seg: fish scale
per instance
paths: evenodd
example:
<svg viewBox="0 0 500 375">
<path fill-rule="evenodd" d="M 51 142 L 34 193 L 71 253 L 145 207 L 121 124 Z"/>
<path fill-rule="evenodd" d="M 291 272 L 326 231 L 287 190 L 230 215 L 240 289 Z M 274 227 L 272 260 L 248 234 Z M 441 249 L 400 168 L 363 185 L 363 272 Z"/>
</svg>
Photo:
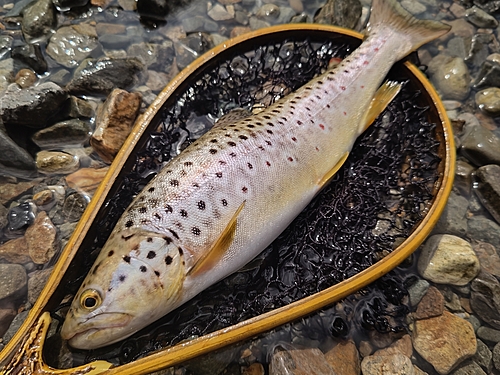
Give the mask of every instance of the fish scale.
<svg viewBox="0 0 500 375">
<path fill-rule="evenodd" d="M 184 303 L 209 286 L 241 268 L 268 246 L 306 206 L 341 166 L 357 138 L 397 93 L 397 85 L 385 84 L 378 88 L 394 63 L 422 44 L 445 33 L 449 27 L 437 22 L 415 20 L 393 0 L 374 0 L 367 40 L 335 68 L 327 71 L 257 115 L 249 116 L 231 114 L 224 117 L 210 130 L 164 167 L 132 202 L 118 222 L 76 295 L 60 333 L 74 347 L 85 349 L 100 347 L 125 338 Z"/>
</svg>

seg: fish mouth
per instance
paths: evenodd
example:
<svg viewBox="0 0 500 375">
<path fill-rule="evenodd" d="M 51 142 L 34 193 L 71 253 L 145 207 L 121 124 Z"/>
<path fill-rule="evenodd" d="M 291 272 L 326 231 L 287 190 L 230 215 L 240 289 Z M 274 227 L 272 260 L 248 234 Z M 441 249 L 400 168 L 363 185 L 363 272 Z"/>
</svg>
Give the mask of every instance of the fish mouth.
<svg viewBox="0 0 500 375">
<path fill-rule="evenodd" d="M 69 343 L 73 347 L 79 349 L 93 349 L 108 345 L 121 340 L 129 336 L 135 332 L 131 327 L 127 327 L 132 318 L 128 313 L 104 313 L 97 315 L 82 322 L 65 320 L 61 332 L 61 337 Z"/>
</svg>

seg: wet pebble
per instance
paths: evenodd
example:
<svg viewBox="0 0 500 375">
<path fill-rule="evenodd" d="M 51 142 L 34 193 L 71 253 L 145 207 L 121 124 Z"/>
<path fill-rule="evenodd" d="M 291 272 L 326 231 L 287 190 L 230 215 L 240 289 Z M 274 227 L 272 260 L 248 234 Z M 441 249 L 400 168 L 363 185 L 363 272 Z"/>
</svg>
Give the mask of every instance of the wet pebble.
<svg viewBox="0 0 500 375">
<path fill-rule="evenodd" d="M 232 14 L 222 5 L 216 3 L 207 13 L 209 17 L 215 21 L 225 21 L 230 20 L 234 18 L 234 13 Z M 200 31 L 200 29 L 196 30 L 192 30 L 195 31 Z"/>
<path fill-rule="evenodd" d="M 500 115 L 500 88 L 495 87 L 491 87 L 480 91 L 475 95 L 475 100 L 478 107 L 483 111 L 489 115 L 495 117 Z"/>
<path fill-rule="evenodd" d="M 18 205 L 11 207 L 8 213 L 8 229 L 11 231 L 18 231 L 27 227 L 33 223 L 35 219 L 36 213 L 36 207 L 33 203 L 29 202 L 25 202 Z"/>
<path fill-rule="evenodd" d="M 1 230 L 7 225 L 8 221 L 7 217 L 8 211 L 8 209 L 2 204 L 0 204 L 0 230 Z"/>
<path fill-rule="evenodd" d="M 61 116 L 67 118 L 81 119 L 82 118 L 91 118 L 95 116 L 95 107 L 94 103 L 88 100 L 79 98 L 75 96 L 70 96 L 68 100 L 64 104 L 64 108 L 62 109 Z"/>
<path fill-rule="evenodd" d="M 278 18 L 280 14 L 280 9 L 277 5 L 270 3 L 269 4 L 265 4 L 261 7 L 260 7 L 256 13 L 257 17 L 264 20 L 268 22 L 272 22 Z"/>
<path fill-rule="evenodd" d="M 322 352 L 318 348 L 294 349 L 286 350 L 282 347 L 278 347 L 273 350 L 270 360 L 269 375 L 286 375 L 292 373 L 300 374 L 301 373 L 312 375 L 335 375 L 335 373 L 326 360 Z"/>
<path fill-rule="evenodd" d="M 17 314 L 16 310 L 12 307 L 2 306 L 2 308 L 0 308 L 0 337 L 2 337 L 8 329 L 12 321 L 15 317 Z"/>
<path fill-rule="evenodd" d="M 0 204 L 4 204 L 8 203 L 14 199 L 25 193 L 36 185 L 40 180 L 33 180 L 31 181 L 23 181 L 16 183 L 0 183 Z"/>
<path fill-rule="evenodd" d="M 139 43 L 131 44 L 127 49 L 127 55 L 131 57 L 135 57 L 144 64 L 147 68 L 161 72 L 167 72 L 171 69 L 175 54 L 173 42 L 169 40 L 166 40 L 162 43 Z"/>
<path fill-rule="evenodd" d="M 500 370 L 500 343 L 497 343 L 494 347 L 492 353 L 492 358 L 495 369 Z"/>
<path fill-rule="evenodd" d="M 20 237 L 15 239 L 10 240 L 0 245 L 0 259 L 5 260 L 10 263 L 24 264 L 30 262 L 31 259 L 26 241 L 24 237 Z"/>
<path fill-rule="evenodd" d="M 439 283 L 455 285 L 464 285 L 471 281 L 478 273 L 480 269 L 479 261 L 470 244 L 466 241 L 456 236 L 444 234 L 445 235 L 434 235 L 428 239 L 422 249 L 418 262 L 418 269 L 420 274 L 425 278 L 434 282 Z"/>
<path fill-rule="evenodd" d="M 462 58 L 455 58 L 441 54 L 432 59 L 429 65 L 429 71 L 431 75 L 431 80 L 441 94 L 443 99 L 461 100 L 465 99 L 469 95 L 470 87 L 469 88 L 470 78 L 469 69 Z"/>
<path fill-rule="evenodd" d="M 427 9 L 425 5 L 417 1 L 407 0 L 401 0 L 401 5 L 412 14 L 414 15 L 418 15 L 424 13 Z"/>
<path fill-rule="evenodd" d="M 459 366 L 459 368 L 452 372 L 451 375 L 487 375 L 477 363 L 473 361 L 468 361 L 468 362 L 464 364 Z"/>
<path fill-rule="evenodd" d="M 247 367 L 244 367 L 241 372 L 241 375 L 265 375 L 265 373 L 264 366 L 260 363 L 256 362 Z"/>
<path fill-rule="evenodd" d="M 26 292 L 27 280 L 27 275 L 25 270 L 23 266 L 16 264 L 0 264 L 0 300 L 7 298 L 14 300 L 24 296 Z"/>
<path fill-rule="evenodd" d="M 28 303 L 34 304 L 36 301 L 47 281 L 54 267 L 52 267 L 41 270 L 38 270 L 33 272 L 28 275 Z"/>
<path fill-rule="evenodd" d="M 498 25 L 498 21 L 492 16 L 480 8 L 476 6 L 472 6 L 472 7 L 466 10 L 464 15 L 466 20 L 474 25 L 479 28 L 496 28 Z"/>
<path fill-rule="evenodd" d="M 470 303 L 473 310 L 478 317 L 495 329 L 500 329 L 500 317 L 498 313 L 500 310 L 500 284 L 496 278 L 492 275 L 483 270 L 473 281 L 471 285 L 471 294 Z"/>
<path fill-rule="evenodd" d="M 8 329 L 3 336 L 3 343 L 5 344 L 9 342 L 10 340 L 18 330 L 22 324 L 25 320 L 29 312 L 29 310 L 25 310 L 16 315 L 16 316 L 12 321 Z M 1 266 L 0 264 L 0 268 L 1 270 Z M 0 273 L 0 277 L 1 279 L 1 275 Z"/>
<path fill-rule="evenodd" d="M 477 349 L 476 354 L 471 358 L 485 370 L 490 371 L 491 371 L 492 367 L 492 353 L 488 346 L 482 341 L 479 339 L 477 339 Z"/>
<path fill-rule="evenodd" d="M 103 179 L 109 168 L 107 167 L 102 168 L 82 168 L 66 177 L 67 185 L 76 190 L 83 191 L 89 194 L 94 192 L 99 184 Z"/>
<path fill-rule="evenodd" d="M 468 219 L 468 236 L 473 239 L 489 243 L 496 247 L 498 249 L 500 249 L 500 226 L 493 221 L 483 216 L 479 215 L 478 216 L 474 216 Z"/>
<path fill-rule="evenodd" d="M 0 168 L 11 171 L 12 174 L 27 177 L 32 176 L 36 169 L 35 161 L 29 153 L 18 145 L 0 128 L 0 151 Z M 2 200 L 0 196 L 0 203 Z"/>
<path fill-rule="evenodd" d="M 51 208 L 56 203 L 54 191 L 47 189 L 39 192 L 33 195 L 33 201 L 37 206 L 45 211 Z"/>
<path fill-rule="evenodd" d="M 28 69 L 22 69 L 16 74 L 15 81 L 21 88 L 25 88 L 33 86 L 37 79 L 36 75 L 32 70 Z"/>
<path fill-rule="evenodd" d="M 450 234 L 460 236 L 462 237 L 466 235 L 467 231 L 467 217 L 466 219 L 468 203 L 467 199 L 453 192 L 451 192 L 446 206 L 435 227 L 432 232 L 434 234 Z M 471 179 L 469 174 L 469 176 L 469 182 Z"/>
<path fill-rule="evenodd" d="M 488 342 L 492 342 L 495 343 L 500 342 L 500 330 L 498 330 L 485 326 L 481 326 L 477 331 L 477 336 L 481 339 Z"/>
<path fill-rule="evenodd" d="M 77 68 L 72 79 L 65 88 L 73 94 L 96 94 L 107 95 L 117 88 L 126 89 L 134 85 L 138 80 L 138 74 L 143 70 L 143 64 L 134 58 L 126 58 L 120 59 L 105 58 L 101 59 L 87 59 Z"/>
<path fill-rule="evenodd" d="M 48 174 L 68 174 L 76 171 L 79 167 L 79 162 L 78 158 L 74 156 L 64 152 L 58 151 L 47 151 L 43 150 L 38 152 L 36 156 L 36 164 L 38 169 L 41 173 Z"/>
<path fill-rule="evenodd" d="M 482 64 L 480 69 L 476 77 L 472 83 L 472 86 L 476 89 L 480 89 L 500 86 L 500 65 L 499 61 L 486 60 Z"/>
<path fill-rule="evenodd" d="M 51 126 L 36 132 L 32 137 L 33 142 L 41 148 L 57 148 L 81 146 L 87 142 L 90 136 L 92 130 L 90 124 L 86 122 L 77 119 L 73 119 L 57 123 Z"/>
<path fill-rule="evenodd" d="M 481 167 L 476 171 L 476 175 L 478 182 L 477 187 L 475 191 L 484 206 L 500 225 L 500 166 L 492 164 Z"/>
<path fill-rule="evenodd" d="M 34 70 L 37 74 L 44 74 L 48 69 L 48 65 L 46 60 L 41 49 L 40 45 L 35 43 L 25 44 L 26 45 L 17 46 L 12 49 L 11 54 L 12 58 L 21 62 L 27 65 Z"/>
<path fill-rule="evenodd" d="M 40 211 L 37 215 L 33 224 L 26 229 L 25 237 L 28 247 L 30 256 L 35 264 L 45 264 L 49 262 L 59 249 L 59 243 L 57 237 L 57 230 L 45 211 Z"/>
<path fill-rule="evenodd" d="M 472 163 L 479 166 L 489 164 L 500 164 L 500 138 L 496 136 L 493 132 L 481 126 L 477 126 L 470 129 L 462 138 L 462 144 L 460 150 L 463 155 Z"/>
<path fill-rule="evenodd" d="M 56 12 L 52 0 L 37 0 L 36 2 L 23 10 L 22 29 L 25 36 L 28 40 L 34 38 L 40 37 L 48 34 L 55 25 L 56 23 Z"/>
<path fill-rule="evenodd" d="M 408 288 L 408 292 L 410 304 L 412 306 L 417 306 L 418 304 L 426 293 L 428 289 L 430 286 L 429 282 L 423 279 L 419 279 L 413 284 Z"/>
<path fill-rule="evenodd" d="M 18 87 L 9 86 L 0 98 L 0 116 L 4 123 L 23 125 L 33 128 L 42 128 L 47 126 L 47 122 L 60 110 L 62 104 L 68 97 L 67 93 L 59 86 L 51 82 L 45 82 L 33 87 L 22 89 Z"/>
<path fill-rule="evenodd" d="M 473 244 L 473 248 L 477 255 L 479 259 L 482 269 L 495 276 L 500 278 L 500 257 L 497 252 L 495 246 L 485 242 L 477 241 Z"/>
<path fill-rule="evenodd" d="M 66 197 L 63 204 L 62 213 L 65 219 L 70 222 L 74 222 L 79 220 L 84 211 L 87 206 L 88 202 L 84 196 L 78 192 L 73 192 Z"/>
<path fill-rule="evenodd" d="M 415 350 L 441 374 L 447 374 L 462 361 L 473 356 L 476 352 L 477 347 L 476 338 L 472 327 L 470 323 L 446 311 L 445 310 L 441 316 L 415 321 L 414 332 L 412 339 Z"/>
<path fill-rule="evenodd" d="M 53 0 L 54 5 L 60 10 L 62 11 L 66 11 L 73 8 L 80 7 L 84 6 L 88 4 L 89 0 Z"/>
<path fill-rule="evenodd" d="M 141 95 L 137 93 L 130 93 L 124 90 L 118 89 L 114 89 L 103 104 L 99 109 L 96 116 L 96 128 L 90 140 L 91 145 L 99 156 L 106 162 L 111 163 L 117 153 L 123 144 L 127 136 L 129 135 L 140 108 L 141 100 Z"/>
<path fill-rule="evenodd" d="M 170 11 L 171 7 L 170 1 L 166 0 L 137 0 L 137 10 L 141 17 L 145 17 L 147 19 L 159 20 L 163 20 Z"/>
</svg>

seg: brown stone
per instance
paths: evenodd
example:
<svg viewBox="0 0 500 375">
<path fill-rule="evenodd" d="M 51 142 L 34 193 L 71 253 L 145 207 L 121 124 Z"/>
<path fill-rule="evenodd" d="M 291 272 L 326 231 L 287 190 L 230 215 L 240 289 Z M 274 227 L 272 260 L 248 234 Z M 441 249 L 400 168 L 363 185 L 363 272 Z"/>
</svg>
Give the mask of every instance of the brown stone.
<svg viewBox="0 0 500 375">
<path fill-rule="evenodd" d="M 54 194 L 52 190 L 46 189 L 48 190 L 43 190 L 33 195 L 33 201 L 38 207 L 42 207 L 46 206 L 50 204 L 54 201 Z"/>
<path fill-rule="evenodd" d="M 372 375 L 387 375 L 391 374 L 406 375 L 414 375 L 413 364 L 409 358 L 401 354 L 393 354 L 391 355 L 386 355 L 382 356 L 374 355 L 363 358 L 361 363 L 362 373 Z"/>
<path fill-rule="evenodd" d="M 495 246 L 485 242 L 475 241 L 472 245 L 474 250 L 478 257 L 480 262 L 481 268 L 493 275 L 500 278 L 500 258 L 497 253 Z"/>
<path fill-rule="evenodd" d="M 125 34 L 126 32 L 126 26 L 122 24 L 99 23 L 98 23 L 96 26 L 96 31 L 98 35 L 117 34 Z"/>
<path fill-rule="evenodd" d="M 231 30 L 230 37 L 233 38 L 247 33 L 252 31 L 250 27 L 242 26 L 236 26 Z"/>
<path fill-rule="evenodd" d="M 444 297 L 436 287 L 431 286 L 426 293 L 420 302 L 414 315 L 416 319 L 425 319 L 433 317 L 439 316 L 443 313 L 444 309 Z"/>
<path fill-rule="evenodd" d="M 83 168 L 65 177 L 66 178 L 67 185 L 76 190 L 83 191 L 87 193 L 92 193 L 95 191 L 109 169 L 109 167 L 106 167 L 97 169 L 93 168 Z"/>
<path fill-rule="evenodd" d="M 358 351 L 356 346 L 354 342 L 350 341 L 343 341 L 334 347 L 325 354 L 326 359 L 334 371 L 336 375 L 360 375 L 360 360 Z"/>
<path fill-rule="evenodd" d="M 326 360 L 322 352 L 316 348 L 310 348 L 301 350 L 297 349 L 287 350 L 275 350 L 270 361 L 269 370 L 270 375 L 335 375 L 335 373 Z"/>
<path fill-rule="evenodd" d="M 37 77 L 35 73 L 30 69 L 29 69 L 24 68 L 19 70 L 15 77 L 15 81 L 21 88 L 25 88 L 33 86 L 33 84 L 37 81 Z"/>
<path fill-rule="evenodd" d="M 241 373 L 243 375 L 265 375 L 265 371 L 263 365 L 260 363 L 254 363 L 248 367 L 244 368 Z"/>
<path fill-rule="evenodd" d="M 45 285 L 54 267 L 51 267 L 46 269 L 35 271 L 30 274 L 28 280 L 28 300 L 31 304 L 35 303 L 37 299 Z"/>
<path fill-rule="evenodd" d="M 111 2 L 111 0 L 92 0 L 90 1 L 91 5 L 92 5 L 104 8 L 105 7 L 107 7 Z"/>
<path fill-rule="evenodd" d="M 104 104 L 98 109 L 96 117 L 96 128 L 90 140 L 91 145 L 94 149 L 105 162 L 111 163 L 127 137 L 131 130 L 140 108 L 141 100 L 141 95 L 137 93 L 130 93 L 121 89 L 114 89 L 109 95 Z"/>
<path fill-rule="evenodd" d="M 8 183 L 0 184 L 0 204 L 5 204 L 18 197 L 30 189 L 37 184 L 37 181 L 29 181 L 31 182 Z"/>
<path fill-rule="evenodd" d="M 476 353 L 477 345 L 475 334 L 472 326 L 469 322 L 454 315 L 445 310 L 441 316 L 416 321 L 413 338 L 413 345 L 416 351 L 428 362 L 433 365 L 437 372 L 443 375 L 447 374 L 460 363 L 467 358 L 471 357 Z"/>
<path fill-rule="evenodd" d="M 57 239 L 57 230 L 48 216 L 45 211 L 40 211 L 37 215 L 33 224 L 27 228 L 25 235 L 26 241 L 28 245 L 29 253 L 34 263 L 39 264 L 44 264 L 50 261 L 50 260 L 56 253 L 59 247 L 59 243 Z"/>
<path fill-rule="evenodd" d="M 23 264 L 27 263 L 31 261 L 31 257 L 30 257 L 27 243 L 24 237 L 21 237 L 16 239 L 11 240 L 1 245 L 0 246 L 0 259 L 4 259 L 8 262 L 12 263 Z"/>
<path fill-rule="evenodd" d="M 11 307 L 10 308 L 6 307 L 2 307 L 1 309 L 0 307 L 0 337 L 4 337 L 3 336 L 10 326 L 11 323 L 14 318 L 17 314 L 16 315 L 16 310 Z"/>
<path fill-rule="evenodd" d="M 378 350 L 373 354 L 381 356 L 386 355 L 402 354 L 409 358 L 413 355 L 413 347 L 410 335 L 405 335 L 400 339 L 396 341 L 390 346 L 386 348 Z"/>
</svg>

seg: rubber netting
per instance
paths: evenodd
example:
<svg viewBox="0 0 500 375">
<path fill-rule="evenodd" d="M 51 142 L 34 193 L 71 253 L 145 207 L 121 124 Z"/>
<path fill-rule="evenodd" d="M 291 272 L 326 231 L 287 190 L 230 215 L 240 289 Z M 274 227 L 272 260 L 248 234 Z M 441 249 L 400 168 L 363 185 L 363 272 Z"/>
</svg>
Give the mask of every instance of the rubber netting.
<svg viewBox="0 0 500 375">
<path fill-rule="evenodd" d="M 426 109 L 416 105 L 419 93 L 412 92 L 406 84 L 400 93 L 383 114 L 358 140 L 349 158 L 333 180 L 274 242 L 244 269 L 209 288 L 190 302 L 121 343 L 106 348 L 86 352 L 86 361 L 101 358 L 120 363 L 129 362 L 155 350 L 226 327 L 315 293 L 350 277 L 372 265 L 406 239 L 425 214 L 433 197 L 433 189 L 438 176 L 439 156 L 434 124 L 428 123 Z M 250 109 L 268 104 L 279 96 L 299 87 L 326 68 L 330 64 L 350 53 L 349 46 L 337 44 L 335 40 L 322 43 L 290 40 L 282 43 L 261 46 L 248 53 L 231 57 L 200 77 L 188 87 L 173 106 L 163 109 L 163 119 L 157 130 L 149 135 L 149 142 L 136 156 L 136 162 L 131 173 L 124 180 L 120 189 L 107 204 L 109 213 L 100 225 L 101 230 L 96 241 L 96 249 L 103 245 L 114 224 L 133 197 L 162 166 L 210 127 L 215 119 L 237 107 Z M 382 278 L 375 286 L 384 292 L 366 302 L 356 318 L 363 327 L 385 331 L 394 329 L 386 318 L 388 305 L 396 306 L 395 311 L 405 311 L 401 306 L 405 290 L 399 275 Z M 332 318 L 331 333 L 343 337 L 348 327 L 347 319 L 337 316 Z"/>
</svg>

